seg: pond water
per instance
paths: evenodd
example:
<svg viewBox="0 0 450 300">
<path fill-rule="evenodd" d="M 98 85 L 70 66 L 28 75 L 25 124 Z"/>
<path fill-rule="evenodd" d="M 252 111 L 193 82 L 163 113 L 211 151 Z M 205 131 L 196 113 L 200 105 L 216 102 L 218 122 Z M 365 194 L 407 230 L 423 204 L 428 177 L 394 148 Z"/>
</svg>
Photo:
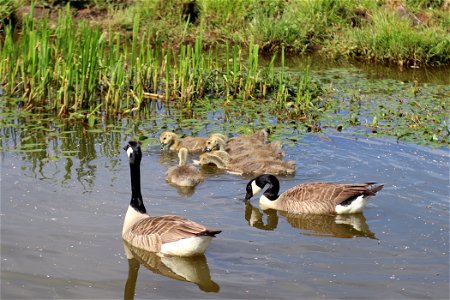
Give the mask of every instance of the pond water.
<svg viewBox="0 0 450 300">
<path fill-rule="evenodd" d="M 282 191 L 301 182 L 320 181 L 357 182 L 375 181 L 386 185 L 361 214 L 345 216 L 304 216 L 260 210 L 255 199 L 249 204 L 244 204 L 245 187 L 250 178 L 224 173 L 211 168 L 201 169 L 207 179 L 194 190 L 186 191 L 174 188 L 165 182 L 164 175 L 169 166 L 177 164 L 177 155 L 161 154 L 156 138 L 165 127 L 188 128 L 197 135 L 205 135 L 217 131 L 224 131 L 222 114 L 218 112 L 209 113 L 206 119 L 196 120 L 201 126 L 193 127 L 190 122 L 198 116 L 188 116 L 182 121 L 166 113 L 164 106 L 150 117 L 106 122 L 94 128 L 28 115 L 15 119 L 2 129 L 1 186 L 1 299 L 97 299 L 139 298 L 176 299 L 220 298 L 225 299 L 296 299 L 302 298 L 449 299 L 449 148 L 435 148 L 398 142 L 391 138 L 367 137 L 358 133 L 327 131 L 317 134 L 296 134 L 295 138 L 284 137 L 286 158 L 297 161 L 296 176 L 280 177 Z M 147 210 L 151 215 L 177 214 L 223 231 L 212 242 L 204 257 L 192 259 L 161 258 L 133 249 L 125 249 L 121 237 L 122 222 L 130 199 L 130 184 L 128 162 L 122 148 L 131 136 L 151 136 L 145 145 L 142 166 L 142 192 Z M 237 121 L 239 127 L 245 127 L 245 118 Z M 128 260 L 125 250 L 130 252 L 135 258 Z"/>
</svg>

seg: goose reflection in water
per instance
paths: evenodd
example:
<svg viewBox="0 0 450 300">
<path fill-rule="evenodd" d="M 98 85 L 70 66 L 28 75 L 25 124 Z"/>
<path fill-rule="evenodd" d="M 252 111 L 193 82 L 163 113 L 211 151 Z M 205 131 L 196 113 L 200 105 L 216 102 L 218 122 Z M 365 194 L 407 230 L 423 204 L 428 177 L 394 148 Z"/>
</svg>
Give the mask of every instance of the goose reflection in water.
<svg viewBox="0 0 450 300">
<path fill-rule="evenodd" d="M 177 280 L 191 282 L 197 285 L 199 289 L 205 292 L 219 292 L 220 286 L 211 279 L 209 268 L 206 259 L 204 255 L 193 257 L 178 257 L 160 256 L 155 253 L 146 251 L 132 246 L 124 241 L 124 248 L 128 261 L 129 269 L 128 278 L 126 282 L 124 294 L 124 299 L 134 299 L 136 283 L 139 269 L 141 265 L 155 273 L 161 275 Z"/>
<path fill-rule="evenodd" d="M 285 218 L 288 223 L 294 228 L 300 229 L 302 235 L 328 237 L 348 238 L 359 237 L 364 237 L 376 239 L 375 233 L 370 230 L 363 213 L 343 215 L 326 215 L 304 214 L 296 214 L 270 209 L 262 211 L 258 208 L 253 206 L 250 202 L 245 202 L 245 218 L 250 226 L 263 230 L 276 230 L 278 223 L 279 215 Z M 263 220 L 266 215 L 266 221 Z"/>
</svg>

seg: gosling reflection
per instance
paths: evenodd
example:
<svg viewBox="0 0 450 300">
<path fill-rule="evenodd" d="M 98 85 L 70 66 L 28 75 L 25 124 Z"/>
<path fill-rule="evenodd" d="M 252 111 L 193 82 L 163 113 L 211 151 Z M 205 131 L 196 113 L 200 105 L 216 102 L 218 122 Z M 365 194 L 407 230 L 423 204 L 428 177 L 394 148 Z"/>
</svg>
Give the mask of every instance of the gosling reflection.
<svg viewBox="0 0 450 300">
<path fill-rule="evenodd" d="M 177 193 L 182 196 L 189 197 L 191 197 L 195 192 L 195 188 L 197 187 L 187 186 L 180 186 L 172 184 L 169 183 L 170 186 L 176 189 Z"/>
<path fill-rule="evenodd" d="M 218 292 L 220 289 L 219 285 L 211 279 L 209 268 L 205 256 L 203 255 L 195 257 L 161 257 L 155 253 L 136 248 L 124 242 L 124 248 L 128 261 L 129 269 L 128 278 L 125 286 L 124 299 L 134 299 L 135 291 L 139 268 L 142 265 L 153 272 L 176 280 L 191 282 L 197 285 L 199 289 L 205 292 Z"/>
<path fill-rule="evenodd" d="M 253 207 L 250 202 L 246 202 L 245 213 L 245 218 L 250 226 L 263 230 L 275 230 L 278 224 L 278 214 L 286 219 L 287 222 L 294 228 L 300 229 L 302 235 L 312 236 L 345 238 L 364 237 L 376 239 L 375 233 L 370 230 L 365 218 L 363 214 L 333 215 L 296 214 L 270 209 L 262 211 L 259 208 Z M 266 222 L 264 222 L 264 215 L 267 215 Z"/>
</svg>

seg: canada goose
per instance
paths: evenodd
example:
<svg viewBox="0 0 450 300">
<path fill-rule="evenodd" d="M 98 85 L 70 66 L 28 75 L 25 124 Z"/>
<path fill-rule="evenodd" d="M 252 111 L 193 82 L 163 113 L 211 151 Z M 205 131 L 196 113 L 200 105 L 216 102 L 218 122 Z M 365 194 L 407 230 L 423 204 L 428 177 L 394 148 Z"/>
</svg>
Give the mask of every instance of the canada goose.
<svg viewBox="0 0 450 300">
<path fill-rule="evenodd" d="M 284 157 L 284 153 L 282 149 L 281 141 L 273 141 L 275 142 L 264 144 L 246 144 L 248 145 L 243 144 L 238 146 L 226 147 L 227 151 L 233 159 L 243 155 L 252 155 L 257 157 L 266 156 L 266 158 L 281 159 Z"/>
<path fill-rule="evenodd" d="M 217 151 L 218 150 L 225 151 L 226 146 L 226 142 L 227 140 L 222 138 L 218 136 L 210 136 L 205 143 L 206 145 L 204 149 L 205 152 Z"/>
<path fill-rule="evenodd" d="M 187 164 L 188 149 L 181 147 L 178 154 L 179 160 L 179 165 L 171 167 L 166 173 L 166 180 L 170 183 L 180 186 L 192 187 L 203 181 L 204 179 L 200 171 L 193 166 Z"/>
<path fill-rule="evenodd" d="M 280 184 L 278 180 L 275 176 L 267 174 L 263 174 L 251 180 L 246 187 L 246 192 L 245 201 L 248 201 L 251 197 L 259 192 L 268 184 L 268 187 L 259 200 L 260 206 L 263 209 L 269 208 L 294 213 L 329 214 L 340 214 L 359 213 L 367 203 L 368 198 L 375 195 L 384 186 L 373 183 L 345 184 L 316 182 L 300 184 L 287 190 L 279 195 Z"/>
<path fill-rule="evenodd" d="M 295 173 L 295 161 L 284 161 L 272 159 L 264 159 L 254 160 L 251 156 L 244 158 L 240 161 L 232 160 L 228 162 L 223 159 L 222 157 L 213 155 L 207 155 L 210 153 L 203 153 L 200 157 L 199 165 L 206 165 L 211 164 L 215 165 L 220 169 L 224 169 L 233 174 L 244 175 L 254 175 L 266 173 L 270 172 L 271 173 L 279 175 L 290 175 Z"/>
<path fill-rule="evenodd" d="M 230 138 L 227 143 L 229 147 L 240 146 L 238 145 L 249 144 L 262 144 L 267 143 L 268 136 L 268 132 L 267 129 L 262 129 L 258 131 L 257 131 L 253 134 L 248 136 L 246 135 L 238 136 Z"/>
<path fill-rule="evenodd" d="M 282 150 L 282 146 L 280 141 L 276 141 L 271 143 L 266 144 L 249 141 L 248 143 L 243 143 L 227 144 L 222 138 L 215 136 L 210 136 L 206 142 L 206 146 L 204 150 L 207 152 L 219 150 L 223 151 L 227 151 L 233 159 L 242 155 L 257 155 L 264 156 L 281 159 L 284 155 Z"/>
<path fill-rule="evenodd" d="M 266 159 L 254 160 L 256 161 L 250 159 L 239 162 L 234 162 L 229 164 L 227 168 L 233 173 L 241 175 L 256 175 L 266 173 L 270 173 L 278 175 L 290 175 L 295 174 L 296 164 L 294 160 L 286 161 L 271 159 Z"/>
<path fill-rule="evenodd" d="M 227 163 L 228 163 L 223 157 L 214 155 L 210 152 L 208 153 L 203 153 L 203 154 L 199 156 L 200 161 L 196 161 L 197 164 L 202 165 L 215 165 L 217 168 L 222 169 L 226 169 L 227 167 Z M 224 151 L 223 151 L 223 152 L 227 153 Z"/>
<path fill-rule="evenodd" d="M 266 147 L 259 149 L 246 149 L 244 148 L 241 150 L 236 149 L 235 151 L 229 153 L 232 161 L 242 161 L 243 159 L 264 160 L 278 160 L 282 161 L 284 154 L 281 150 L 281 146 L 280 148 L 275 147 L 272 149 Z M 273 144 L 267 144 L 263 146 L 270 146 Z"/>
<path fill-rule="evenodd" d="M 206 250 L 213 236 L 221 232 L 220 230 L 211 230 L 202 225 L 178 216 L 160 216 L 154 217 L 147 214 L 143 201 L 141 193 L 140 170 L 140 164 L 142 156 L 141 148 L 138 143 L 134 141 L 130 141 L 124 148 L 126 151 L 129 159 L 132 196 L 123 224 L 122 236 L 124 240 L 133 246 L 147 251 L 159 253 L 163 255 L 184 256 L 193 256 L 203 254 Z"/>
<path fill-rule="evenodd" d="M 228 137 L 223 134 L 219 133 L 212 133 L 214 134 L 210 134 L 208 137 L 208 139 L 211 138 L 219 138 L 226 142 L 228 141 Z"/>
<path fill-rule="evenodd" d="M 213 161 L 220 160 L 220 163 L 221 167 L 219 168 L 225 168 L 228 163 L 230 162 L 230 156 L 226 151 L 220 150 L 213 150 L 215 151 L 207 152 L 200 154 L 199 159 L 198 161 L 193 161 L 197 164 L 203 165 L 208 164 L 213 164 L 218 165 Z M 207 162 L 211 160 L 214 162 Z"/>
<path fill-rule="evenodd" d="M 207 139 L 206 137 L 189 137 L 179 138 L 178 135 L 172 132 L 167 131 L 160 134 L 160 138 L 161 150 L 179 151 L 179 149 L 183 147 L 188 149 L 188 151 L 193 152 L 202 152 L 205 147 Z"/>
<path fill-rule="evenodd" d="M 262 145 L 267 142 L 267 137 L 268 135 L 267 130 L 263 129 L 249 136 L 242 135 L 244 136 L 239 136 L 228 139 L 224 135 L 218 134 L 214 134 L 210 135 L 206 143 L 205 151 L 222 150 L 229 150 L 227 148 L 231 148 L 251 145 L 249 146 Z"/>
</svg>

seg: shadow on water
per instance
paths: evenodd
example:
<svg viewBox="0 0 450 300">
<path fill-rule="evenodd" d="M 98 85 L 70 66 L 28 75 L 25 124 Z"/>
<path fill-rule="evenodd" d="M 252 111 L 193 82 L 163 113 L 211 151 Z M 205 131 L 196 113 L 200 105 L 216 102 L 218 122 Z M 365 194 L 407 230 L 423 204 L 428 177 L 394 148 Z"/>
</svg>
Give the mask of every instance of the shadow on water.
<svg viewBox="0 0 450 300">
<path fill-rule="evenodd" d="M 220 286 L 212 280 L 206 258 L 204 255 L 193 257 L 176 257 L 160 256 L 155 253 L 149 252 L 132 246 L 124 241 L 124 248 L 128 261 L 129 270 L 128 273 L 128 278 L 125 285 L 124 294 L 124 299 L 134 299 L 136 285 L 139 269 L 141 265 L 156 274 L 164 276 L 174 280 L 191 282 L 197 285 L 199 289 L 205 292 L 212 292 L 216 293 L 220 291 Z"/>
<path fill-rule="evenodd" d="M 296 214 L 270 209 L 262 211 L 258 208 L 253 206 L 249 201 L 245 205 L 245 219 L 250 226 L 257 228 L 261 230 L 272 231 L 276 229 L 279 223 L 279 216 L 283 217 L 292 228 L 300 229 L 300 234 L 307 236 L 330 237 L 346 238 L 361 237 L 376 239 L 375 233 L 370 230 L 365 218 L 363 214 L 337 215 L 318 215 Z"/>
</svg>

